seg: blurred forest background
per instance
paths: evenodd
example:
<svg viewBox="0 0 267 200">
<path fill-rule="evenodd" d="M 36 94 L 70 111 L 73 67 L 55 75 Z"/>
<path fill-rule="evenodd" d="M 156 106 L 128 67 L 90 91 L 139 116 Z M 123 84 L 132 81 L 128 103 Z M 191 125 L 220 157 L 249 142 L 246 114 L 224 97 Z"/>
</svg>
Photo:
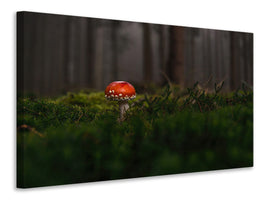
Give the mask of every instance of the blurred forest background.
<svg viewBox="0 0 267 200">
<path fill-rule="evenodd" d="M 19 93 L 31 93 L 41 96 L 59 95 L 69 91 L 90 88 L 98 90 L 103 90 L 111 82 L 115 80 L 123 80 L 128 81 L 137 86 L 152 84 L 161 86 L 170 81 L 183 87 L 191 87 L 197 81 L 202 84 L 213 88 L 214 83 L 224 81 L 224 91 L 232 91 L 238 89 L 243 81 L 253 87 L 253 33 L 247 33 L 184 27 L 142 23 L 100 19 L 48 14 L 25 12 L 19 12 L 17 20 L 17 89 Z"/>
</svg>

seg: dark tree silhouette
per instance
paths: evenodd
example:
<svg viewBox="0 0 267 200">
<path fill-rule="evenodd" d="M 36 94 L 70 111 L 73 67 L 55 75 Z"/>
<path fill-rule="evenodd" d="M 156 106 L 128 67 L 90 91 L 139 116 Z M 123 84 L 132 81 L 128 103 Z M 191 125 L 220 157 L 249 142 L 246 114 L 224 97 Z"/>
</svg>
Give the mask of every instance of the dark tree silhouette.
<svg viewBox="0 0 267 200">
<path fill-rule="evenodd" d="M 172 26 L 171 25 L 169 35 L 170 33 L 170 46 L 168 75 L 172 81 L 173 81 L 181 85 L 182 87 L 184 84 L 184 28 L 182 27 Z"/>
<path fill-rule="evenodd" d="M 143 25 L 143 64 L 144 76 L 144 80 L 145 82 L 149 82 L 152 81 L 152 76 L 153 64 L 152 57 L 151 40 L 151 32 L 150 25 L 145 23 Z"/>
<path fill-rule="evenodd" d="M 117 30 L 119 26 L 119 22 L 117 21 L 111 21 L 111 43 L 112 51 L 111 49 L 112 61 L 112 78 L 115 80 L 119 79 L 118 78 L 118 45 L 117 34 Z"/>
</svg>

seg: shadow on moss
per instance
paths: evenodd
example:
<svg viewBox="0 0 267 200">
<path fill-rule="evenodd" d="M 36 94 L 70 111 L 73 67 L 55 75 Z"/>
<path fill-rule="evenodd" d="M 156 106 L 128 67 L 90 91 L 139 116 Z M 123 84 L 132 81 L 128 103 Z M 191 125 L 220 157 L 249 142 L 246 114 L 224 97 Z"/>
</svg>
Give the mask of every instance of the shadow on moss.
<svg viewBox="0 0 267 200">
<path fill-rule="evenodd" d="M 118 106 L 116 102 L 106 101 L 103 92 L 79 93 L 70 93 L 56 99 L 41 99 L 19 98 L 17 106 L 17 157 L 17 182 L 18 186 L 23 188 L 95 181 L 180 173 L 240 167 L 248 167 L 253 165 L 253 93 L 249 90 L 244 90 L 229 94 L 221 95 L 215 86 L 215 92 L 208 94 L 195 86 L 184 93 L 173 94 L 168 86 L 158 94 L 139 94 L 137 99 L 133 100 L 125 121 L 118 123 Z"/>
</svg>

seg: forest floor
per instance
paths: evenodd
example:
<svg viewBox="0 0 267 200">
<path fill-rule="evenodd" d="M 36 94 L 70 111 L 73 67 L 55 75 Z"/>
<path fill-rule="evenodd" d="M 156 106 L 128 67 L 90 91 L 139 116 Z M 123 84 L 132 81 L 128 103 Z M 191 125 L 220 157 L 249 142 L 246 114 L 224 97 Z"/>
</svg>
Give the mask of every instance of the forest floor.
<svg viewBox="0 0 267 200">
<path fill-rule="evenodd" d="M 171 174 L 201 171 L 253 166 L 253 92 L 245 87 L 235 92 L 224 94 L 220 92 L 222 86 L 215 85 L 214 91 L 208 93 L 196 84 L 191 88 L 182 91 L 177 87 L 171 87 L 158 88 L 147 94 L 137 94 L 137 98 L 131 101 L 124 121 L 118 123 L 119 109 L 117 102 L 108 101 L 104 97 L 104 92 L 81 91 L 76 93 L 70 93 L 56 98 L 18 97 L 17 102 L 17 186 L 24 188 L 86 182 Z"/>
</svg>

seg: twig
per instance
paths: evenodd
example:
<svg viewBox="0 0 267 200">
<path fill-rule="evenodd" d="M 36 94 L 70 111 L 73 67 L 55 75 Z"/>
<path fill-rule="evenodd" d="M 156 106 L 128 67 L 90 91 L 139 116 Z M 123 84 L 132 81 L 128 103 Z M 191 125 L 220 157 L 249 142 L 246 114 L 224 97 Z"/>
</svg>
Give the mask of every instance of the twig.
<svg viewBox="0 0 267 200">
<path fill-rule="evenodd" d="M 202 112 L 203 112 L 200 104 L 198 100 L 197 102 L 201 113 Z"/>
<path fill-rule="evenodd" d="M 27 108 L 24 106 L 23 108 L 28 111 L 33 113 L 34 114 L 41 116 L 39 115 L 41 115 L 47 118 L 46 114 L 44 113 L 38 113 L 28 108 Z"/>
<path fill-rule="evenodd" d="M 74 122 L 77 123 L 78 123 L 83 115 L 83 112 L 82 112 L 78 119 Z"/>
<path fill-rule="evenodd" d="M 22 129 L 26 129 L 39 136 L 43 138 L 45 136 L 43 134 L 39 132 L 34 128 L 28 125 L 24 124 L 20 126 L 19 125 L 18 130 Z"/>
<path fill-rule="evenodd" d="M 207 83 L 202 84 L 205 86 L 203 87 L 207 87 L 207 86 L 211 81 L 213 78 L 212 74 L 211 74 L 206 82 Z"/>
<path fill-rule="evenodd" d="M 172 84 L 170 80 L 166 74 L 165 72 L 161 71 L 161 72 L 167 81 L 170 87 L 171 92 L 172 91 L 171 95 L 173 98 L 173 91 L 174 93 L 173 89 Z"/>
<path fill-rule="evenodd" d="M 32 110 L 27 108 L 24 106 L 23 108 L 28 111 L 34 113 L 32 114 L 40 115 L 40 113 L 38 113 Z"/>
</svg>

